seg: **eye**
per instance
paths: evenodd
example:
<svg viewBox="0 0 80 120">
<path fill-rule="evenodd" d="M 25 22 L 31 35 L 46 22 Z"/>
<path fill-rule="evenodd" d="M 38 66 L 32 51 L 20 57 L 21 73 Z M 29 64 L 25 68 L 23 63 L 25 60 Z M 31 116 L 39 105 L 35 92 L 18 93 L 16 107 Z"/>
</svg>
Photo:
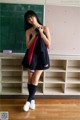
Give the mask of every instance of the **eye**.
<svg viewBox="0 0 80 120">
<path fill-rule="evenodd" d="M 27 20 L 28 22 L 31 21 L 31 18 L 28 18 Z"/>
</svg>

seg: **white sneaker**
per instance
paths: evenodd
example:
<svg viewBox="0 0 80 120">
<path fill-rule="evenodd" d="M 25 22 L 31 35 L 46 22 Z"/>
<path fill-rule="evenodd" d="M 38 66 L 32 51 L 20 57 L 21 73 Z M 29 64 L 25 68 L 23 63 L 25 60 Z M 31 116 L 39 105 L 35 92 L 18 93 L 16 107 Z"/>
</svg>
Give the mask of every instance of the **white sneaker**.
<svg viewBox="0 0 80 120">
<path fill-rule="evenodd" d="M 30 107 L 30 102 L 27 101 L 24 106 L 23 109 L 24 111 L 28 111 Z"/>
<path fill-rule="evenodd" d="M 33 109 L 34 111 L 35 107 L 35 100 L 31 100 L 30 107 L 30 109 Z"/>
</svg>

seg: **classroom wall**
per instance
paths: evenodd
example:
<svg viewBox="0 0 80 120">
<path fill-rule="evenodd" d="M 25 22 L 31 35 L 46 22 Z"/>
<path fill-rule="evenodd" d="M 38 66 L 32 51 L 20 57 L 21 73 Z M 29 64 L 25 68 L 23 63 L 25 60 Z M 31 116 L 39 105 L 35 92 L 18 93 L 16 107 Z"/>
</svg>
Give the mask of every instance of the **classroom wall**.
<svg viewBox="0 0 80 120">
<path fill-rule="evenodd" d="M 34 3 L 39 4 L 51 5 L 64 6 L 71 6 L 80 7 L 80 0 L 0 0 L 0 2 L 7 3 L 24 3 L 26 4 L 30 3 L 28 4 L 32 3 L 30 4 L 36 4 Z"/>
<path fill-rule="evenodd" d="M 45 0 L 46 5 L 51 5 L 64 6 L 72 6 L 79 7 L 80 5 L 80 0 Z"/>
<path fill-rule="evenodd" d="M 45 4 L 45 0 L 0 0 L 1 2 L 6 3 L 16 3 L 23 4 L 21 3 L 25 4 L 23 3 L 28 4 Z"/>
<path fill-rule="evenodd" d="M 73 54 L 78 55 L 80 55 L 80 25 L 80 0 L 39 0 L 41 1 L 37 0 L 0 0 L 0 2 L 7 3 L 19 3 L 23 4 L 21 3 L 30 4 L 41 4 L 45 5 L 45 12 L 44 23 L 48 25 L 50 29 L 51 34 L 51 38 L 52 42 L 51 45 L 51 49 L 49 51 L 50 53 L 57 54 L 64 54 L 75 55 Z"/>
<path fill-rule="evenodd" d="M 50 29 L 51 37 L 52 38 L 51 41 L 52 41 L 51 43 L 51 47 L 49 51 L 51 53 L 56 54 L 60 54 L 67 55 L 65 54 L 72 55 L 80 55 L 80 7 L 76 7 L 66 6 L 67 7 L 61 6 L 56 6 L 46 5 L 45 8 L 45 24 L 47 24 L 48 25 Z"/>
</svg>

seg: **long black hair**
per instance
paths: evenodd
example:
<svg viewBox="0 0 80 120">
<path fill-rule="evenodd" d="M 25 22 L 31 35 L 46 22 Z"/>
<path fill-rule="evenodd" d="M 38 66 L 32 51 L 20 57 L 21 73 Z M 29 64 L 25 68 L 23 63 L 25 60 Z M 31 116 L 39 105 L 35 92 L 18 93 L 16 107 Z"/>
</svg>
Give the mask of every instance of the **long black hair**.
<svg viewBox="0 0 80 120">
<path fill-rule="evenodd" d="M 24 16 L 24 27 L 25 31 L 33 26 L 33 25 L 28 22 L 28 18 L 32 17 L 32 16 L 36 17 L 36 18 L 38 22 L 38 23 L 42 25 L 42 24 L 39 19 L 37 15 L 34 11 L 30 10 L 26 12 Z"/>
</svg>

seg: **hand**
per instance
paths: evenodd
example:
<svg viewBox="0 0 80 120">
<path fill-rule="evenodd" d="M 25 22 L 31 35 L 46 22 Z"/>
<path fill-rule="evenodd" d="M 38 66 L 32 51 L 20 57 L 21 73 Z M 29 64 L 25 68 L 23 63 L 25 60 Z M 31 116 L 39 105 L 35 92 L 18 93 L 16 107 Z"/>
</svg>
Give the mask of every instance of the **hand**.
<svg viewBox="0 0 80 120">
<path fill-rule="evenodd" d="M 38 27 L 39 32 L 42 33 L 43 33 L 43 27 Z"/>
</svg>

